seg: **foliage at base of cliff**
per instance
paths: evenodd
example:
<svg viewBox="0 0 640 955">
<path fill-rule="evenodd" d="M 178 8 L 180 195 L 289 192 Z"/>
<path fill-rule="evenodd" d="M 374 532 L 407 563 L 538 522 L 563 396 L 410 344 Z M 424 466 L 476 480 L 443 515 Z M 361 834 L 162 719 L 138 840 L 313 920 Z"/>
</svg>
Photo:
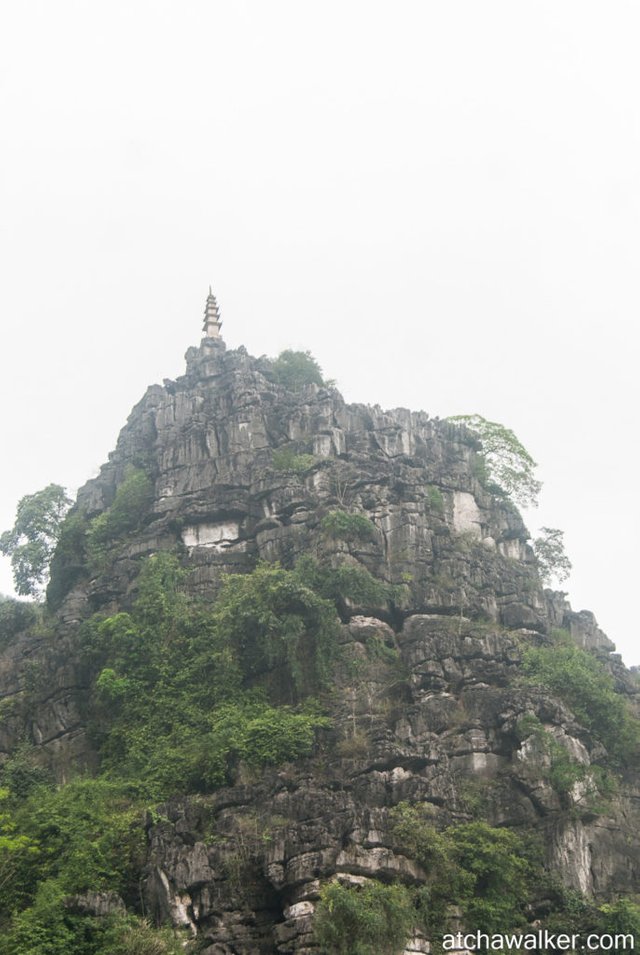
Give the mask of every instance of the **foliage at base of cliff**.
<svg viewBox="0 0 640 955">
<path fill-rule="evenodd" d="M 340 614 L 350 604 L 387 608 L 399 605 L 403 595 L 354 565 L 321 563 L 307 556 L 293 570 L 262 563 L 250 574 L 228 576 L 215 603 L 191 599 L 177 556 L 163 552 L 147 561 L 137 581 L 137 597 L 131 611 L 91 617 L 79 630 L 79 652 L 90 681 L 84 711 L 101 762 L 98 775 L 55 786 L 24 747 L 5 763 L 0 773 L 0 955 L 172 955 L 182 948 L 171 934 L 146 924 L 140 910 L 139 883 L 145 860 L 145 817 L 149 809 L 174 796 L 209 793 L 238 779 L 240 775 L 313 757 L 333 723 L 320 701 L 329 698 L 340 641 Z M 395 848 L 426 873 L 419 886 L 371 881 L 359 889 L 330 882 L 322 888 L 316 925 L 317 938 L 326 953 L 395 953 L 415 927 L 434 937 L 443 930 L 454 907 L 468 925 L 487 931 L 524 929 L 546 897 L 545 924 L 586 926 L 637 925 L 640 911 L 633 900 L 621 899 L 599 908 L 551 884 L 532 833 L 493 826 L 480 818 L 437 829 L 424 807 L 401 803 L 389 812 Z M 523 649 L 524 679 L 554 692 L 610 751 L 614 766 L 628 760 L 637 742 L 637 725 L 601 662 L 558 634 L 552 644 Z M 572 788 L 575 769 L 543 734 L 558 791 Z M 88 893 L 114 894 L 127 906 L 101 918 L 86 913 L 81 900 Z M 518 731 L 544 734 L 544 728 L 531 720 Z"/>
<path fill-rule="evenodd" d="M 139 878 L 144 859 L 144 815 L 149 806 L 173 795 L 210 791 L 233 780 L 240 765 L 258 769 L 307 757 L 313 752 L 319 732 L 331 726 L 314 695 L 326 686 L 337 647 L 338 619 L 335 604 L 312 589 L 299 575 L 274 565 L 260 565 L 252 575 L 229 576 L 215 605 L 190 600 L 184 587 L 185 577 L 174 554 L 161 553 L 147 562 L 140 575 L 137 601 L 131 613 L 92 617 L 80 630 L 80 653 L 92 677 L 84 711 L 102 763 L 97 778 L 78 778 L 63 786 L 52 785 L 24 748 L 7 762 L 0 773 L 9 788 L 0 791 L 6 809 L 0 815 L 0 925 L 3 929 L 0 955 L 85 955 L 127 951 L 161 955 L 175 951 L 171 941 L 142 922 L 120 916 L 101 920 L 77 914 L 69 900 L 88 892 L 115 892 L 134 908 L 138 908 Z"/>
</svg>

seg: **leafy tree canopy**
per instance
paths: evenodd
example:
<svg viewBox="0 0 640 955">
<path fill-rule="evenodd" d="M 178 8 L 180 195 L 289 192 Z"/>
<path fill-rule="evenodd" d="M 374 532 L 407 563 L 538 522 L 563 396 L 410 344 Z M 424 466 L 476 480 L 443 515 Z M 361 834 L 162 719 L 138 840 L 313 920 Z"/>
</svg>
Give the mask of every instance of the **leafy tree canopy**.
<svg viewBox="0 0 640 955">
<path fill-rule="evenodd" d="M 309 351 L 296 351 L 288 349 L 281 352 L 272 364 L 272 373 L 277 382 L 290 390 L 297 391 L 301 390 L 305 385 L 313 383 L 321 386 L 325 384 L 319 364 Z"/>
<path fill-rule="evenodd" d="M 0 553 L 10 557 L 16 590 L 19 595 L 41 598 L 46 587 L 50 560 L 55 549 L 64 517 L 71 505 L 71 501 L 64 488 L 56 484 L 51 484 L 34 494 L 25 496 L 19 501 L 14 526 L 0 535 Z"/>
<path fill-rule="evenodd" d="M 537 507 L 538 498 L 542 485 L 534 476 L 536 463 L 512 430 L 499 423 L 490 421 L 477 414 L 452 416 L 448 420 L 465 425 L 477 434 L 482 444 L 482 456 L 486 469 L 486 477 L 492 482 L 517 504 L 523 507 Z"/>
<path fill-rule="evenodd" d="M 541 527 L 539 536 L 534 541 L 534 549 L 543 583 L 550 585 L 554 580 L 561 583 L 569 577 L 572 565 L 564 550 L 563 532 L 557 528 Z"/>
</svg>

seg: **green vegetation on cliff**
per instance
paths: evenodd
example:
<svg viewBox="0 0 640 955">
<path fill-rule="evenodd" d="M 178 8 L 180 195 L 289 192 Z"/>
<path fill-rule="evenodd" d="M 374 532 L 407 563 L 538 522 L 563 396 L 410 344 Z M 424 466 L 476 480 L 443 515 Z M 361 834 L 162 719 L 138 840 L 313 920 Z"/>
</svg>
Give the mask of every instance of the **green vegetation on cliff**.
<svg viewBox="0 0 640 955">
<path fill-rule="evenodd" d="M 144 471 L 130 467 L 118 487 L 112 504 L 101 514 L 92 520 L 87 530 L 87 550 L 90 561 L 95 567 L 100 567 L 104 562 L 107 548 L 112 542 L 120 540 L 128 533 L 140 526 L 153 500 L 153 483 Z"/>
<path fill-rule="evenodd" d="M 7 886 L 0 918 L 6 940 L 0 950 L 15 955 L 109 953 L 119 944 L 121 951 L 173 951 L 163 935 L 121 913 L 97 920 L 75 910 L 69 899 L 90 892 L 113 892 L 135 907 L 138 875 L 142 864 L 145 807 L 174 795 L 207 792 L 233 781 L 241 765 L 252 771 L 311 756 L 319 733 L 332 725 L 315 698 L 329 685 L 338 644 L 338 607 L 347 599 L 387 604 L 392 592 L 365 571 L 351 566 L 327 567 L 307 558 L 293 571 L 263 563 L 252 574 L 227 576 L 215 604 L 189 598 L 186 577 L 174 555 L 161 553 L 145 562 L 137 582 L 137 595 L 132 611 L 91 617 L 79 630 L 80 652 L 91 681 L 84 714 L 100 758 L 100 774 L 95 778 L 79 778 L 59 788 L 50 783 L 25 750 L 5 764 L 2 775 L 9 789 L 2 790 L 6 809 L 0 820 L 0 877 Z M 132 525 L 121 495 L 97 526 L 106 543 L 111 520 L 116 520 L 121 532 Z M 17 626 L 29 622 L 34 611 L 8 601 L 5 616 Z M 132 497 L 146 499 L 146 483 L 136 475 L 120 487 L 133 488 Z"/>
<path fill-rule="evenodd" d="M 363 514 L 341 510 L 333 510 L 324 516 L 320 524 L 322 531 L 330 537 L 335 539 L 366 542 L 371 540 L 375 535 L 375 525 Z"/>
<path fill-rule="evenodd" d="M 534 550 L 538 565 L 541 579 L 548 587 L 554 580 L 561 583 L 569 577 L 573 565 L 564 551 L 564 533 L 556 528 L 542 527 L 537 538 L 533 542 Z"/>
<path fill-rule="evenodd" d="M 14 526 L 0 535 L 0 553 L 10 557 L 17 594 L 40 598 L 44 592 L 48 578 L 49 565 L 58 540 L 63 519 L 72 502 L 61 485 L 51 484 L 39 492 L 25 496 L 19 501 Z"/>
<path fill-rule="evenodd" d="M 276 382 L 293 391 L 299 391 L 308 384 L 325 385 L 321 369 L 317 361 L 309 351 L 296 351 L 288 349 L 281 352 L 271 365 L 270 374 Z"/>
<path fill-rule="evenodd" d="M 92 618 L 81 629 L 82 654 L 93 681 L 86 702 L 86 715 L 102 763 L 98 778 L 80 778 L 58 788 L 46 782 L 26 754 L 5 764 L 3 775 L 14 791 L 0 790 L 7 809 L 0 817 L 0 882 L 5 888 L 0 916 L 7 942 L 0 942 L 0 955 L 63 955 L 107 954 L 120 944 L 118 951 L 173 951 L 164 937 L 123 915 L 102 921 L 80 916 L 66 900 L 85 892 L 114 892 L 135 906 L 143 849 L 145 806 L 173 795 L 209 791 L 232 781 L 241 763 L 254 770 L 311 755 L 318 731 L 331 725 L 313 696 L 327 684 L 336 646 L 338 620 L 334 603 L 312 590 L 298 575 L 274 565 L 262 565 L 251 575 L 228 576 L 215 605 L 192 601 L 184 590 L 185 576 L 175 556 L 164 552 L 148 560 L 139 576 L 137 600 L 131 612 Z"/>
<path fill-rule="evenodd" d="M 471 532 L 456 532 L 455 490 L 476 490 L 482 528 L 493 541 L 527 541 L 513 500 L 536 497 L 535 464 L 507 428 L 473 417 L 485 440 L 420 415 L 395 414 L 345 404 L 323 385 L 318 363 L 307 353 L 284 353 L 274 362 L 233 358 L 227 370 L 222 349 L 207 358 L 206 388 L 193 367 L 186 379 L 152 392 L 104 470 L 60 525 L 46 608 L 0 601 L 10 680 L 0 710 L 9 754 L 0 767 L 0 955 L 165 955 L 207 947 L 252 952 L 308 950 L 317 942 L 325 955 L 396 955 L 415 931 L 436 940 L 452 923 L 487 931 L 518 931 L 536 923 L 564 929 L 638 925 L 638 908 L 630 898 L 591 901 L 553 880 L 554 865 L 570 883 L 596 885 L 586 859 L 569 860 L 576 839 L 605 845 L 604 813 L 618 833 L 639 737 L 628 703 L 633 685 L 617 662 L 580 649 L 563 634 L 549 640 L 540 577 L 565 570 L 561 533 L 547 528 L 537 542 L 538 571 L 528 549 L 484 547 Z M 625 885 L 628 854 L 616 843 L 607 885 Z M 338 458 L 316 458 L 307 453 L 331 426 Z M 179 942 L 144 917 L 178 921 L 186 930 Z M 68 768 L 77 752 L 92 772 L 74 779 Z M 61 778 L 64 751 L 66 784 L 55 784 L 45 758 Z M 20 732 L 43 745 L 20 743 Z"/>
<path fill-rule="evenodd" d="M 327 723 L 313 702 L 313 695 L 326 683 L 335 644 L 337 618 L 334 606 L 300 581 L 296 575 L 275 565 L 260 565 L 253 574 L 228 576 L 214 606 L 191 601 L 184 591 L 184 576 L 175 557 L 164 552 L 148 560 L 140 576 L 138 597 L 133 612 L 90 621 L 84 628 L 84 653 L 95 676 L 95 690 L 90 699 L 89 714 L 91 730 L 101 753 L 103 770 L 120 777 L 141 779 L 152 798 L 162 798 L 179 792 L 202 791 L 231 781 L 233 768 L 241 759 L 254 766 L 298 758 L 311 752 L 316 730 Z"/>
<path fill-rule="evenodd" d="M 107 955 L 124 935 L 131 931 L 145 932 L 144 924 L 121 911 L 108 919 L 93 919 L 74 908 L 73 897 L 88 891 L 117 893 L 130 904 L 135 904 L 138 888 L 137 882 L 144 852 L 144 804 L 135 785 L 119 783 L 103 778 L 74 780 L 61 787 L 49 785 L 33 776 L 33 785 L 19 798 L 7 798 L 8 810 L 0 819 L 0 878 L 2 882 L 0 897 L 0 955 Z M 10 829 L 11 839 L 1 835 Z"/>
<path fill-rule="evenodd" d="M 31 603 L 17 600 L 0 595 L 0 648 L 6 646 L 16 637 L 19 632 L 24 631 L 35 624 L 39 617 L 39 607 Z"/>
<path fill-rule="evenodd" d="M 391 811 L 394 835 L 400 848 L 423 868 L 428 875 L 427 881 L 418 891 L 417 901 L 421 912 L 422 927 L 436 933 L 444 930 L 446 913 L 451 905 L 459 906 L 464 922 L 472 929 L 495 932 L 513 929 L 526 923 L 525 907 L 536 892 L 535 880 L 540 867 L 539 848 L 532 840 L 507 829 L 493 827 L 482 821 L 476 821 L 439 831 L 434 827 L 427 808 L 401 803 Z"/>
<path fill-rule="evenodd" d="M 497 422 L 490 421 L 478 414 L 452 416 L 448 420 L 463 425 L 477 434 L 481 442 L 480 465 L 477 475 L 482 482 L 486 483 L 494 490 L 500 491 L 517 504 L 525 507 L 536 506 L 539 494 L 542 486 L 535 476 L 536 463 L 532 457 L 511 429 Z"/>
<path fill-rule="evenodd" d="M 401 949 L 415 921 L 411 895 L 405 887 L 397 884 L 386 886 L 374 880 L 359 888 L 348 887 L 337 882 L 328 883 L 323 889 L 315 923 L 315 934 L 323 952 L 339 955 L 396 955 Z"/>
<path fill-rule="evenodd" d="M 567 631 L 554 631 L 551 645 L 526 648 L 523 657 L 523 671 L 530 682 L 540 684 L 548 688 L 569 706 L 579 721 L 599 738 L 615 761 L 625 763 L 637 757 L 640 744 L 640 722 L 632 715 L 627 701 L 616 690 L 613 678 L 605 666 L 596 656 L 576 646 Z"/>
</svg>

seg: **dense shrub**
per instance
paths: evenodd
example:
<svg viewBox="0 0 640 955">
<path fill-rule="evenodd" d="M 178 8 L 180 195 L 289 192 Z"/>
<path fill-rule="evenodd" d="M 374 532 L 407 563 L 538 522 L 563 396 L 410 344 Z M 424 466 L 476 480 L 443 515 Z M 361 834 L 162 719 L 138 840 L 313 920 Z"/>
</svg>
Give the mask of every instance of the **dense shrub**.
<svg viewBox="0 0 640 955">
<path fill-rule="evenodd" d="M 579 721 L 603 742 L 611 756 L 619 760 L 628 761 L 637 751 L 640 740 L 640 723 L 631 715 L 626 699 L 616 692 L 613 679 L 601 661 L 597 657 L 575 645 L 566 633 L 555 631 L 553 646 L 526 648 L 523 658 L 523 670 L 531 682 L 541 684 L 556 693 L 571 709 Z"/>
<path fill-rule="evenodd" d="M 160 799 L 175 793 L 208 789 L 229 782 L 241 760 L 255 767 L 298 758 L 312 752 L 316 732 L 327 720 L 307 705 L 301 709 L 273 706 L 269 694 L 279 703 L 305 699 L 326 681 L 335 648 L 337 618 L 332 603 L 320 597 L 292 573 L 274 565 L 262 565 L 251 575 L 229 575 L 214 606 L 203 606 L 189 599 L 184 590 L 184 575 L 175 556 L 164 553 L 147 560 L 139 579 L 139 594 L 132 612 L 92 621 L 84 627 L 85 657 L 96 676 L 91 704 L 91 731 L 101 751 L 103 769 L 117 776 L 141 779 L 149 796 Z"/>
<path fill-rule="evenodd" d="M 99 938 L 95 955 L 184 955 L 184 945 L 169 928 L 154 928 L 148 921 L 132 916 L 120 916 L 111 920 L 104 927 Z"/>
<path fill-rule="evenodd" d="M 144 844 L 142 825 L 142 804 L 134 788 L 108 779 L 77 778 L 61 787 L 42 787 L 34 791 L 26 802 L 16 809 L 16 819 L 23 830 L 40 847 L 39 874 L 42 879 L 56 878 L 66 892 L 73 893 L 110 888 L 125 893 L 129 891 Z"/>
<path fill-rule="evenodd" d="M 343 885 L 337 882 L 332 882 L 323 888 L 315 919 L 315 934 L 323 953 L 339 955 L 395 955 L 402 947 L 412 928 L 414 917 L 410 893 L 405 887 L 398 885 L 386 885 L 372 881 L 361 887 Z"/>
<path fill-rule="evenodd" d="M 634 938 L 636 947 L 640 938 L 640 905 L 637 901 L 622 897 L 611 903 L 603 905 L 599 908 L 600 924 L 600 931 L 613 936 L 631 934 Z M 618 949 L 610 949 L 615 952 L 626 950 L 622 946 Z M 630 948 L 626 947 L 627 953 Z"/>
<path fill-rule="evenodd" d="M 120 893 L 126 898 L 135 897 L 144 844 L 143 806 L 133 787 L 102 779 L 76 779 L 62 787 L 40 785 L 25 799 L 6 797 L 7 811 L 0 821 L 0 858 L 0 955 L 16 955 L 84 953 L 96 951 L 89 943 L 90 921 L 71 916 L 64 902 L 72 894 L 105 889 Z"/>
<path fill-rule="evenodd" d="M 9 790 L 13 796 L 23 799 L 30 795 L 35 788 L 51 782 L 52 778 L 51 772 L 40 764 L 37 759 L 42 755 L 36 748 L 23 741 L 0 766 L 0 786 Z"/>
<path fill-rule="evenodd" d="M 375 536 L 375 525 L 363 514 L 339 510 L 334 510 L 325 515 L 320 524 L 321 530 L 329 537 L 346 541 L 360 541 L 364 542 L 372 540 Z"/>
<path fill-rule="evenodd" d="M 536 850 L 511 829 L 493 827 L 482 821 L 475 821 L 437 831 L 423 807 L 416 807 L 403 803 L 392 810 L 391 816 L 394 836 L 400 847 L 420 864 L 427 874 L 426 884 L 420 889 L 416 900 L 420 908 L 422 924 L 431 931 L 441 931 L 448 906 L 454 904 L 460 907 L 469 930 L 496 932 L 512 929 L 524 923 L 524 908 L 533 891 L 536 857 Z"/>
<path fill-rule="evenodd" d="M 135 919 L 114 925 L 74 913 L 66 903 L 67 897 L 89 891 L 113 890 L 132 902 L 136 899 L 144 848 L 144 802 L 230 782 L 241 762 L 255 769 L 311 755 L 318 730 L 330 724 L 311 699 L 299 708 L 269 705 L 263 691 L 242 689 L 242 673 L 215 616 L 186 599 L 176 559 L 164 553 L 146 563 L 133 612 L 90 622 L 84 627 L 85 661 L 96 674 L 88 711 L 103 762 L 101 777 L 76 779 L 60 787 L 45 785 L 24 754 L 21 761 L 30 773 L 21 772 L 17 757 L 4 769 L 7 780 L 23 786 L 20 798 L 0 789 L 0 802 L 8 803 L 6 813 L 0 806 L 0 935 L 9 947 L 0 947 L 0 955 L 44 953 L 72 955 L 173 952 L 172 940 Z"/>
<path fill-rule="evenodd" d="M 26 630 L 37 622 L 39 618 L 39 612 L 37 606 L 27 601 L 21 601 L 0 595 L 0 648 L 7 645 L 21 632 Z"/>
<path fill-rule="evenodd" d="M 285 448 L 283 449 L 274 450 L 272 457 L 272 463 L 275 470 L 284 472 L 289 471 L 298 474 L 303 474 L 316 464 L 317 460 L 313 455 L 304 453 L 298 454 L 293 450 Z"/>
<path fill-rule="evenodd" d="M 238 661 L 246 683 L 251 683 L 267 672 L 280 670 L 290 685 L 292 694 L 299 699 L 314 692 L 328 681 L 330 665 L 337 646 L 337 618 L 332 604 L 294 572 L 288 571 L 277 565 L 261 564 L 252 574 L 227 576 L 217 601 L 214 616 L 217 632 L 227 640 Z"/>
<path fill-rule="evenodd" d="M 184 955 L 184 946 L 171 929 L 153 927 L 144 919 L 131 915 L 120 914 L 99 918 L 76 914 L 68 908 L 66 896 L 56 882 L 46 882 L 39 887 L 33 905 L 15 915 L 6 928 L 6 934 L 0 938 L 0 955 Z"/>
<path fill-rule="evenodd" d="M 494 828 L 480 820 L 447 829 L 445 834 L 451 842 L 453 860 L 466 876 L 466 888 L 461 897 L 463 908 L 472 928 L 490 932 L 506 931 L 524 922 L 524 904 L 530 895 L 533 872 L 530 850 L 519 835 L 507 828 Z"/>
<path fill-rule="evenodd" d="M 258 768 L 268 765 L 276 765 L 311 755 L 318 729 L 330 726 L 331 722 L 315 708 L 296 710 L 290 707 L 272 707 L 256 698 L 255 702 L 247 700 L 240 704 L 227 704 L 216 709 L 212 716 L 211 731 L 205 739 L 202 755 L 203 774 L 206 782 L 211 786 L 217 786 L 229 781 L 231 768 L 243 760 L 251 768 Z"/>
<path fill-rule="evenodd" d="M 25 871 L 30 872 L 33 866 L 33 859 L 39 855 L 39 846 L 31 837 L 21 830 L 14 816 L 10 791 L 3 786 L 0 790 L 0 919 L 10 913 L 15 905 L 28 897 L 31 886 L 24 876 Z"/>
<path fill-rule="evenodd" d="M 87 547 L 89 556 L 95 565 L 103 560 L 106 548 L 109 543 L 123 536 L 139 527 L 153 501 L 153 483 L 142 470 L 131 468 L 125 475 L 124 479 L 117 489 L 114 500 L 109 508 L 91 521 L 87 533 Z"/>
<path fill-rule="evenodd" d="M 0 955 L 80 955 L 85 955 L 85 932 L 76 932 L 67 916 L 64 904 L 65 894 L 63 889 L 55 880 L 43 882 L 37 887 L 33 901 L 27 908 L 17 911 L 5 925 L 4 930 L 0 936 Z"/>
<path fill-rule="evenodd" d="M 401 603 L 407 588 L 390 586 L 374 577 L 363 567 L 353 564 L 342 563 L 336 566 L 322 564 L 308 556 L 300 559 L 297 564 L 294 573 L 318 594 L 334 603 L 340 611 L 346 602 L 370 609 L 385 607 L 391 602 Z"/>
</svg>

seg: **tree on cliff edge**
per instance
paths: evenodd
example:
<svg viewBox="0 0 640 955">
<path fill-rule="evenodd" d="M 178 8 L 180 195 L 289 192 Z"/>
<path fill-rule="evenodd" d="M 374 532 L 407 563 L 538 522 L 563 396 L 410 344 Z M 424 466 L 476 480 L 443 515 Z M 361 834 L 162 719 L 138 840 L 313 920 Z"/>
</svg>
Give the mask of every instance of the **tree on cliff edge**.
<svg viewBox="0 0 640 955">
<path fill-rule="evenodd" d="M 14 527 L 0 535 L 0 553 L 10 557 L 16 590 L 19 595 L 41 599 L 47 584 L 49 564 L 59 537 L 62 522 L 72 502 L 62 486 L 51 484 L 32 495 L 26 495 L 18 503 Z"/>
<path fill-rule="evenodd" d="M 487 420 L 479 414 L 451 416 L 448 420 L 465 426 L 477 434 L 482 444 L 481 456 L 485 466 L 487 479 L 499 488 L 515 503 L 523 507 L 536 507 L 542 484 L 535 478 L 534 474 L 537 464 L 516 436 L 512 430 L 499 423 Z"/>
<path fill-rule="evenodd" d="M 293 391 L 299 391 L 307 384 L 315 384 L 321 387 L 326 384 L 323 379 L 321 367 L 309 351 L 295 351 L 289 349 L 281 352 L 272 365 L 272 375 L 278 383 Z"/>
</svg>

